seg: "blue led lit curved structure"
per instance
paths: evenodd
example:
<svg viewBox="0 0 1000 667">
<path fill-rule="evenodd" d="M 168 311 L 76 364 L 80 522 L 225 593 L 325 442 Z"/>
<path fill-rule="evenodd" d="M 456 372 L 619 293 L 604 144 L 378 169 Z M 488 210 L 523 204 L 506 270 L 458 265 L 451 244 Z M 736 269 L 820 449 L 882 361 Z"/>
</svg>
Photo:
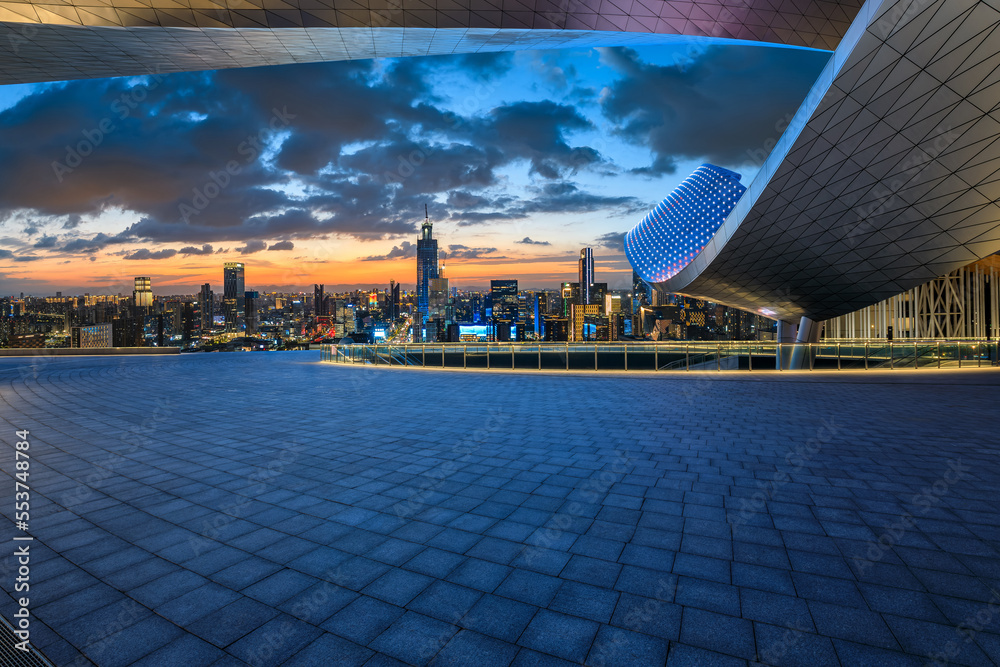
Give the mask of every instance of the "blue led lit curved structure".
<svg viewBox="0 0 1000 667">
<path fill-rule="evenodd" d="M 791 323 L 804 317 L 816 323 L 870 306 L 1000 251 L 1000 96 L 1000 5 L 969 0 L 868 0 L 795 116 L 731 213 L 696 257 L 676 274 L 654 284 L 661 293 L 679 293 L 744 309 Z"/>
<path fill-rule="evenodd" d="M 740 183 L 741 174 L 709 164 L 703 164 L 625 235 L 625 249 L 628 260 L 642 279 L 649 283 L 658 283 L 673 277 L 693 260 L 723 223 L 747 188 Z"/>
</svg>

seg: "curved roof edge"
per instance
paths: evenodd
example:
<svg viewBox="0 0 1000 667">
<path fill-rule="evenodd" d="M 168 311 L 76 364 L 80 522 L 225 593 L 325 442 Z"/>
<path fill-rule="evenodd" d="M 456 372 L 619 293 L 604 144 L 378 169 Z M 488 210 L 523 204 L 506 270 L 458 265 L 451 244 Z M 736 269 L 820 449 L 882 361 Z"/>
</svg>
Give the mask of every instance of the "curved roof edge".
<svg viewBox="0 0 1000 667">
<path fill-rule="evenodd" d="M 916 5 L 903 0 L 869 0 L 746 192 L 711 241 L 687 267 L 656 287 L 662 291 L 696 296 L 787 321 L 804 316 L 821 321 L 874 304 L 1000 250 L 1000 182 L 991 179 L 1000 163 L 1000 123 L 989 114 L 998 105 L 997 93 L 989 91 L 996 69 L 975 66 L 1000 59 L 1000 33 L 984 28 L 1000 23 L 1000 10 L 985 3 L 961 3 L 933 0 Z"/>
</svg>

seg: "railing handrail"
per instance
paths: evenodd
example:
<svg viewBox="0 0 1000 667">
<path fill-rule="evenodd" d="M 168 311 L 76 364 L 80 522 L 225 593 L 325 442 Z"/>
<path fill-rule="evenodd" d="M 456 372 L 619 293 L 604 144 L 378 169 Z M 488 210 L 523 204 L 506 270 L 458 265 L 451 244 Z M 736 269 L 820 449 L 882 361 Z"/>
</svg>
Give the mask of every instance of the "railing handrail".
<svg viewBox="0 0 1000 667">
<path fill-rule="evenodd" d="M 715 360 L 715 370 L 723 371 L 722 359 L 738 358 L 735 366 L 727 362 L 725 370 L 766 370 L 769 362 L 762 367 L 758 357 L 774 355 L 776 366 L 785 369 L 793 367 L 803 370 L 832 369 L 834 359 L 836 370 L 851 369 L 878 369 L 976 367 L 1000 365 L 1000 343 L 983 339 L 921 340 L 867 340 L 809 343 L 779 343 L 772 341 L 666 341 L 644 342 L 635 341 L 559 343 L 539 341 L 509 342 L 408 343 L 321 344 L 321 361 L 364 364 L 469 368 L 469 360 L 477 368 L 485 357 L 485 369 L 556 368 L 568 370 L 629 370 L 667 371 L 700 369 Z M 661 354 L 680 355 L 661 365 Z"/>
</svg>

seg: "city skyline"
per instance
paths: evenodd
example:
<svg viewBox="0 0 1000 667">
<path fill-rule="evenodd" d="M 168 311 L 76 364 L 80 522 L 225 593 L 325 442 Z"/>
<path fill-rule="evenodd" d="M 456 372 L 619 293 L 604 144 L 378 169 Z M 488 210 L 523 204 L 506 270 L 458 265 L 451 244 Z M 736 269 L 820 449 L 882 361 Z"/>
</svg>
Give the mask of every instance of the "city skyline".
<svg viewBox="0 0 1000 667">
<path fill-rule="evenodd" d="M 415 255 L 414 241 L 427 203 L 453 286 L 486 288 L 495 277 L 516 279 L 526 287 L 547 287 L 575 278 L 578 248 L 593 247 L 600 253 L 598 270 L 614 285 L 628 286 L 631 272 L 620 242 L 625 232 L 702 160 L 741 167 L 749 179 L 785 117 L 794 111 L 829 54 L 769 47 L 676 45 L 633 49 L 593 49 L 351 62 L 1 87 L 0 92 L 0 143 L 19 156 L 0 167 L 0 293 L 125 292 L 133 275 L 153 275 L 156 294 L 189 294 L 215 279 L 218 262 L 254 260 L 257 289 L 308 289 L 317 282 L 335 289 L 378 286 L 393 278 L 409 289 L 411 277 L 394 262 Z M 731 103 L 757 89 L 773 92 L 748 104 Z M 668 99 L 646 100 L 650 86 L 663 88 Z M 713 99 L 711 114 L 698 108 L 704 99 Z M 31 151 L 18 149 L 30 133 Z"/>
</svg>

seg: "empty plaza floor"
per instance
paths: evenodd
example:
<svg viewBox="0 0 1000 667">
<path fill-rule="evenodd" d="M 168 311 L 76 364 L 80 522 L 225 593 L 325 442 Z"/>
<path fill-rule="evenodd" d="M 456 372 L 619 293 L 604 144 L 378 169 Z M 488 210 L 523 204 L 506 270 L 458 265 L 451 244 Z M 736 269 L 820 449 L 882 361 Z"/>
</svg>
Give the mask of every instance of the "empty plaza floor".
<svg viewBox="0 0 1000 667">
<path fill-rule="evenodd" d="M 991 665 L 1000 663 L 1000 373 L 993 370 L 824 374 L 552 374 L 351 367 L 318 363 L 318 352 L 0 360 L 0 513 L 4 518 L 0 556 L 1 612 L 10 621 L 16 608 L 13 597 L 30 597 L 31 641 L 56 665 L 704 665 Z M 14 542 L 16 430 L 30 431 L 30 542 Z M 19 566 L 13 549 L 30 543 L 30 594 L 13 593 Z"/>
</svg>

